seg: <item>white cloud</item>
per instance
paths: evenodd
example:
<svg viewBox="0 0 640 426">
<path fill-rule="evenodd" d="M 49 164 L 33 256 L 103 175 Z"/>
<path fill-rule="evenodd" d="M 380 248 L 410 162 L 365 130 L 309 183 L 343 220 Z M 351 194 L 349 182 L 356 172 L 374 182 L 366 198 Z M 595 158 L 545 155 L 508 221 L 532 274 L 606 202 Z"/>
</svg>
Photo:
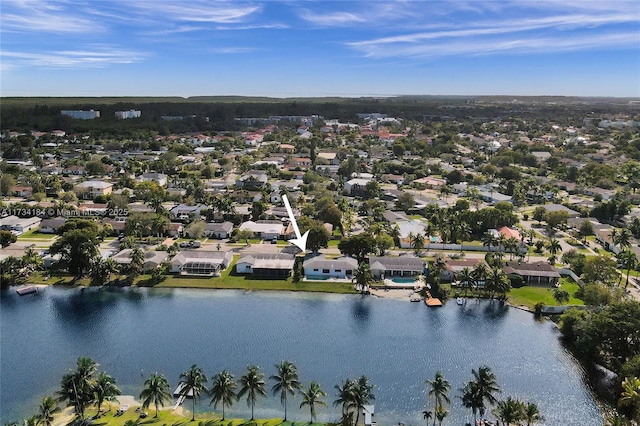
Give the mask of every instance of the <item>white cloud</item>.
<svg viewBox="0 0 640 426">
<path fill-rule="evenodd" d="M 593 49 L 628 47 L 639 46 L 640 36 L 632 31 L 627 33 L 599 34 L 561 36 L 531 37 L 485 38 L 447 40 L 434 43 L 424 43 L 399 46 L 379 45 L 369 45 L 365 51 L 366 55 L 372 57 L 408 57 L 413 58 L 458 55 L 467 55 L 476 56 L 505 53 L 516 54 L 548 53 L 578 51 Z"/>
<path fill-rule="evenodd" d="M 3 12 L 0 16 L 0 26 L 3 32 L 11 31 L 18 32 L 43 32 L 66 33 L 85 33 L 98 31 L 102 29 L 102 25 L 95 21 L 82 16 L 77 15 L 71 10 L 66 9 L 61 5 L 54 5 L 50 3 L 42 1 L 13 1 L 3 0 Z"/>
<path fill-rule="evenodd" d="M 100 68 L 115 64 L 129 64 L 139 62 L 145 59 L 148 55 L 144 53 L 129 50 L 108 48 L 103 46 L 92 49 L 82 50 L 68 50 L 48 52 L 32 52 L 0 51 L 0 57 L 3 62 L 14 68 L 25 66 L 49 68 Z"/>
<path fill-rule="evenodd" d="M 207 1 L 171 2 L 160 1 L 156 2 L 134 1 L 127 5 L 145 13 L 162 16 L 165 20 L 174 21 L 201 22 L 208 22 L 224 24 L 237 23 L 244 22 L 245 19 L 261 10 L 262 6 L 249 4 L 244 5 L 232 2 L 213 2 Z"/>
</svg>

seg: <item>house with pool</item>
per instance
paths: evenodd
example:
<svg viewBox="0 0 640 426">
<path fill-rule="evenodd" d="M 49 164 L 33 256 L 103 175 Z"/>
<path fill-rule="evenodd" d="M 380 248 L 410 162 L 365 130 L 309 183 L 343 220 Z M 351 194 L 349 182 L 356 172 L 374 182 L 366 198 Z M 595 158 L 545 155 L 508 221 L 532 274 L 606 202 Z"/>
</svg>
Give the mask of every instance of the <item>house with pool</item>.
<svg viewBox="0 0 640 426">
<path fill-rule="evenodd" d="M 314 256 L 312 255 L 306 257 L 303 264 L 304 274 L 305 278 L 309 280 L 347 279 L 351 279 L 358 267 L 358 263 L 356 259 L 344 256 L 334 259 L 327 259 L 322 253 Z"/>
<path fill-rule="evenodd" d="M 405 256 L 384 256 L 380 257 L 372 256 L 369 257 L 369 263 L 372 274 L 375 279 L 384 279 L 399 280 L 396 282 L 404 282 L 402 281 L 412 282 L 413 278 L 421 274 L 427 274 L 427 269 L 426 264 L 419 257 L 407 255 Z"/>
<path fill-rule="evenodd" d="M 261 278 L 282 279 L 286 279 L 291 275 L 295 262 L 295 257 L 293 254 L 283 253 L 263 254 L 259 253 L 252 253 L 241 256 L 235 264 L 236 273 L 241 274 L 249 274 L 255 277 Z"/>
</svg>

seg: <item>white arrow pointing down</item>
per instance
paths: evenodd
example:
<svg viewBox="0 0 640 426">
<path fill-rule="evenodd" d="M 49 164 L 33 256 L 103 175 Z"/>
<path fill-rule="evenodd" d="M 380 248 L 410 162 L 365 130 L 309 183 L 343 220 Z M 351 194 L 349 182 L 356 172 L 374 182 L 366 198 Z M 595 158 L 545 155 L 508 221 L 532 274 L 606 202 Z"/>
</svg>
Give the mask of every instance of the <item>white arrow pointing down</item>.
<svg viewBox="0 0 640 426">
<path fill-rule="evenodd" d="M 301 235 L 295 218 L 287 197 L 286 194 L 283 194 L 282 198 L 286 208 L 289 217 L 295 232 L 296 238 L 288 241 L 300 248 L 300 250 L 304 252 L 306 249 L 306 244 L 309 232 L 308 229 L 303 236 Z"/>
</svg>

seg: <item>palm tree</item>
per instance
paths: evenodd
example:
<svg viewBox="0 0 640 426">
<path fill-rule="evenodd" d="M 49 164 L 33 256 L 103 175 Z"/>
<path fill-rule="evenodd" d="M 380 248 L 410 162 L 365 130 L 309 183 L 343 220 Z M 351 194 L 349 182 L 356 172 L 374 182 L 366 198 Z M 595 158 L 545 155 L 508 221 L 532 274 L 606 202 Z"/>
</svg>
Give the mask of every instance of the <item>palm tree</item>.
<svg viewBox="0 0 640 426">
<path fill-rule="evenodd" d="M 492 232 L 487 231 L 482 235 L 481 240 L 483 244 L 483 246 L 487 247 L 489 252 L 493 251 L 492 250 L 492 248 L 496 243 L 496 238 Z"/>
<path fill-rule="evenodd" d="M 489 269 L 488 268 L 487 264 L 484 262 L 478 262 L 474 267 L 472 272 L 475 279 L 475 283 L 477 287 L 480 281 L 481 282 L 485 285 L 485 280 Z"/>
<path fill-rule="evenodd" d="M 459 222 L 456 229 L 457 233 L 457 237 L 460 238 L 460 251 L 462 254 L 463 250 L 463 243 L 466 239 L 470 237 L 471 233 L 471 228 L 467 222 Z"/>
<path fill-rule="evenodd" d="M 237 384 L 232 374 L 226 370 L 224 370 L 215 376 L 212 385 L 210 392 L 212 398 L 210 404 L 214 403 L 214 409 L 216 409 L 218 403 L 222 403 L 222 420 L 225 420 L 225 406 L 231 408 L 234 402 L 238 399 L 238 395 L 234 392 L 237 387 Z"/>
<path fill-rule="evenodd" d="M 97 408 L 98 416 L 100 415 L 100 410 L 101 406 L 104 401 L 110 402 L 114 400 L 116 396 L 120 395 L 121 392 L 116 385 L 116 382 L 114 378 L 102 371 L 97 378 L 94 387 L 95 399 L 97 404 Z M 110 410 L 110 404 L 109 407 Z"/>
<path fill-rule="evenodd" d="M 433 221 L 428 221 L 425 226 L 424 229 L 425 237 L 427 241 L 427 253 L 429 252 L 432 239 L 430 238 L 432 237 L 435 230 L 434 226 L 432 222 Z"/>
<path fill-rule="evenodd" d="M 444 407 L 440 407 L 440 408 L 436 410 L 435 417 L 438 421 L 440 426 L 441 426 L 444 419 L 446 418 L 449 413 Z"/>
<path fill-rule="evenodd" d="M 95 401 L 94 387 L 95 381 L 95 374 L 99 365 L 89 357 L 81 357 L 77 359 L 77 366 L 75 371 L 72 371 L 64 375 L 61 381 L 61 390 L 57 392 L 59 396 L 59 401 L 66 401 L 75 408 L 76 414 L 80 416 L 81 420 L 84 420 L 85 408 Z"/>
<path fill-rule="evenodd" d="M 618 401 L 618 405 L 622 407 L 632 407 L 633 412 L 636 419 L 640 419 L 640 378 L 636 377 L 626 377 L 622 383 L 622 390 L 621 395 Z"/>
<path fill-rule="evenodd" d="M 494 405 L 497 400 L 493 394 L 500 393 L 500 388 L 497 383 L 495 376 L 489 367 L 485 366 L 481 366 L 478 370 L 471 370 L 474 377 L 474 382 L 477 387 L 478 397 L 483 404 L 479 411 L 482 417 L 484 414 L 484 400 L 490 405 Z"/>
<path fill-rule="evenodd" d="M 512 260 L 514 254 L 518 248 L 519 244 L 519 241 L 514 237 L 509 237 L 505 242 L 505 248 L 509 251 L 510 255 L 510 260 Z"/>
<path fill-rule="evenodd" d="M 281 402 L 284 406 L 285 410 L 284 421 L 287 422 L 287 394 L 294 396 L 296 391 L 300 390 L 301 386 L 298 375 L 296 366 L 292 363 L 288 361 L 284 361 L 275 366 L 277 370 L 277 374 L 270 377 L 270 379 L 276 381 L 272 388 L 272 391 L 274 395 L 279 393 Z"/>
<path fill-rule="evenodd" d="M 247 405 L 251 407 L 251 420 L 254 420 L 254 408 L 258 396 L 266 396 L 267 393 L 265 389 L 264 375 L 260 370 L 258 366 L 248 366 L 247 371 L 240 379 L 241 390 L 238 394 L 238 399 L 242 398 L 246 393 L 247 397 Z"/>
<path fill-rule="evenodd" d="M 354 407 L 353 393 L 352 391 L 356 383 L 351 379 L 347 379 L 340 385 L 336 385 L 335 388 L 337 391 L 337 397 L 332 404 L 335 406 L 341 405 L 341 411 L 343 418 L 348 412 L 348 411 Z"/>
<path fill-rule="evenodd" d="M 476 419 L 477 414 L 480 409 L 484 410 L 484 404 L 482 398 L 480 398 L 478 390 L 478 386 L 476 382 L 470 380 L 461 390 L 461 395 L 462 405 L 466 408 L 471 409 L 473 414 L 474 419 L 473 424 L 477 424 Z"/>
<path fill-rule="evenodd" d="M 506 426 L 508 426 L 514 423 L 524 420 L 524 403 L 518 400 L 508 396 L 507 400 L 499 401 L 496 408 L 492 413 Z"/>
<path fill-rule="evenodd" d="M 498 268 L 488 270 L 485 281 L 485 287 L 490 293 L 490 298 L 493 299 L 496 292 L 505 295 L 511 289 L 509 279 L 503 269 Z"/>
<path fill-rule="evenodd" d="M 619 245 L 623 249 L 627 248 L 631 246 L 631 242 L 632 234 L 628 228 L 624 227 L 619 230 L 615 239 L 612 231 L 612 238 L 614 245 Z"/>
<path fill-rule="evenodd" d="M 551 256 L 556 257 L 556 255 L 560 252 L 562 252 L 562 248 L 560 243 L 558 239 L 554 238 L 553 238 L 549 240 L 547 248 L 551 255 Z"/>
<path fill-rule="evenodd" d="M 423 234 L 418 233 L 413 236 L 413 238 L 410 242 L 416 256 L 417 256 L 421 253 L 420 252 L 424 246 L 424 242 L 425 238 Z"/>
<path fill-rule="evenodd" d="M 425 383 L 429 385 L 430 389 L 428 393 L 429 397 L 433 397 L 435 402 L 435 412 L 437 415 L 438 412 L 443 410 L 444 403 L 450 404 L 450 400 L 448 396 L 448 392 L 450 388 L 450 384 L 445 378 L 441 371 L 437 371 L 434 380 L 426 380 Z M 434 419 L 434 426 L 435 424 L 435 417 Z"/>
<path fill-rule="evenodd" d="M 496 254 L 500 262 L 502 262 L 502 259 L 504 255 L 505 245 L 506 239 L 504 235 L 500 233 L 496 239 L 496 244 L 499 248 Z"/>
<path fill-rule="evenodd" d="M 355 424 L 358 425 L 359 415 L 365 405 L 369 405 L 370 401 L 376 399 L 372 392 L 373 386 L 369 381 L 368 377 L 363 375 L 358 380 L 354 382 L 354 386 L 352 388 L 353 405 L 356 410 L 356 417 Z"/>
<path fill-rule="evenodd" d="M 56 399 L 51 397 L 44 397 L 39 407 L 37 416 L 39 423 L 45 426 L 51 426 L 54 418 L 54 414 L 59 413 L 61 410 Z"/>
<path fill-rule="evenodd" d="M 460 283 L 464 285 L 465 289 L 465 296 L 468 289 L 473 287 L 474 285 L 475 287 L 475 282 L 474 275 L 470 268 L 466 267 L 464 267 L 458 274 L 456 278 L 457 278 Z"/>
<path fill-rule="evenodd" d="M 311 418 L 310 423 L 312 424 L 316 416 L 315 405 L 319 405 L 326 406 L 326 403 L 321 399 L 327 395 L 325 391 L 323 391 L 318 383 L 312 381 L 309 386 L 307 390 L 302 389 L 300 392 L 302 396 L 302 401 L 300 405 L 300 409 L 301 408 L 306 405 L 310 407 L 310 414 Z"/>
<path fill-rule="evenodd" d="M 140 394 L 140 398 L 143 402 L 142 407 L 144 409 L 148 408 L 153 403 L 155 406 L 155 417 L 158 417 L 159 405 L 164 405 L 164 403 L 171 401 L 171 395 L 169 392 L 170 387 L 166 378 L 162 374 L 154 373 L 143 383 L 145 387 Z"/>
<path fill-rule="evenodd" d="M 538 408 L 538 406 L 534 403 L 527 403 L 524 409 L 524 416 L 522 420 L 526 421 L 527 426 L 530 426 L 536 423 L 545 421 Z"/>
<path fill-rule="evenodd" d="M 192 417 L 191 421 L 195 421 L 195 405 L 202 391 L 206 389 L 204 384 L 207 382 L 207 378 L 202 369 L 193 364 L 190 369 L 181 374 L 180 379 L 183 385 L 180 391 L 180 396 L 192 396 Z"/>
<path fill-rule="evenodd" d="M 130 265 L 131 267 L 131 271 L 135 273 L 139 273 L 142 269 L 144 262 L 144 252 L 139 248 L 134 248 L 130 254 L 131 261 Z"/>
<path fill-rule="evenodd" d="M 628 286 L 629 280 L 630 270 L 634 268 L 638 265 L 638 261 L 637 257 L 634 252 L 629 249 L 625 249 L 619 253 L 618 252 L 617 258 L 619 263 L 621 267 L 627 270 L 626 277 L 625 290 Z M 621 281 L 622 275 L 620 279 Z"/>
</svg>

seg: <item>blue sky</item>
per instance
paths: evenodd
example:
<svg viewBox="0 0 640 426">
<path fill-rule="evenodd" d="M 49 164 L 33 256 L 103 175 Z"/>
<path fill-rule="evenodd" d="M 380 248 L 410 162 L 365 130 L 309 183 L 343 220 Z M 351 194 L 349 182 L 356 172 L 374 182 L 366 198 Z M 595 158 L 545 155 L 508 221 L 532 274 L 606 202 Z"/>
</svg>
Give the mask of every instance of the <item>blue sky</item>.
<svg viewBox="0 0 640 426">
<path fill-rule="evenodd" d="M 0 96 L 167 96 L 232 95 L 288 97 L 299 96 L 378 96 L 407 94 L 458 95 L 543 95 L 640 96 L 640 1 L 599 0 L 535 1 L 306 1 L 226 2 L 203 0 L 88 0 L 82 1 L 0 0 Z"/>
</svg>

